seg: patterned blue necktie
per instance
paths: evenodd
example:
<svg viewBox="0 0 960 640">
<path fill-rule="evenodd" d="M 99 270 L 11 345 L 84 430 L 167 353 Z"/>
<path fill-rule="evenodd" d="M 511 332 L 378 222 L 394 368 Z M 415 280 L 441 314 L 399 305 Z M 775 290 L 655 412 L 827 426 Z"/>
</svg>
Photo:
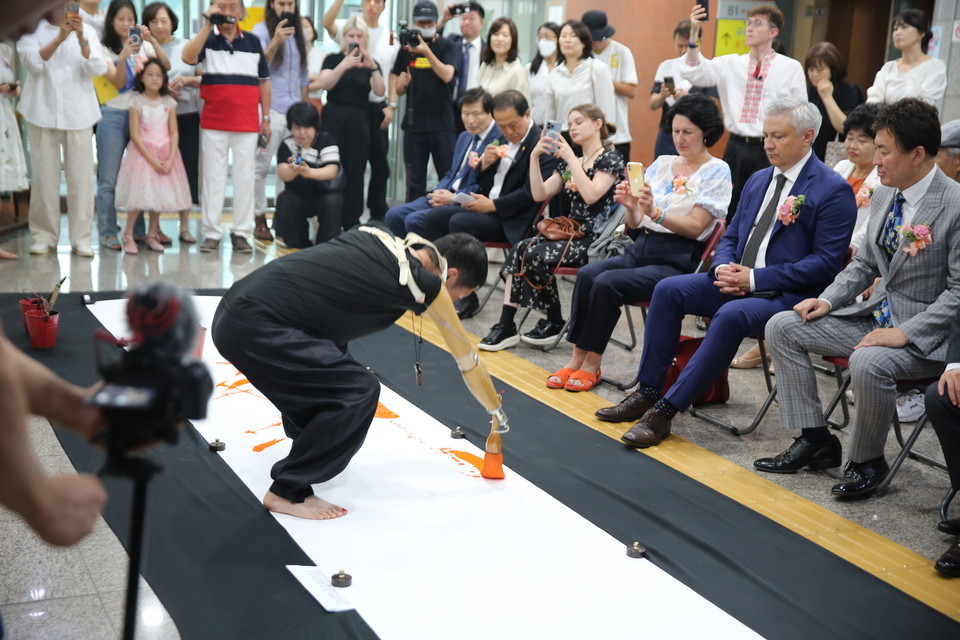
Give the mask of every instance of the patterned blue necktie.
<svg viewBox="0 0 960 640">
<path fill-rule="evenodd" d="M 893 205 L 888 215 L 883 231 L 881 239 L 881 243 L 887 254 L 888 260 L 892 260 L 900 244 L 900 229 L 903 223 L 903 207 L 905 200 L 902 192 L 898 192 L 895 197 Z"/>
<path fill-rule="evenodd" d="M 900 231 L 903 221 L 903 207 L 905 200 L 902 192 L 898 192 L 895 197 L 893 206 L 888 214 L 881 238 L 881 244 L 887 255 L 888 261 L 892 260 L 900 244 Z M 888 301 L 885 297 L 874 309 L 873 314 L 876 321 L 881 328 L 891 328 L 893 325 Z"/>
</svg>

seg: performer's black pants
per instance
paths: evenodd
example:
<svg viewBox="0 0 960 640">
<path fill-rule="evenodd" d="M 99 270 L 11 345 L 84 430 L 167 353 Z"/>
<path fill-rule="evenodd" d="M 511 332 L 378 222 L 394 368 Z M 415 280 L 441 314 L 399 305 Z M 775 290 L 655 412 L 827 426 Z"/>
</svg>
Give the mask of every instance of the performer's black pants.
<svg viewBox="0 0 960 640">
<path fill-rule="evenodd" d="M 377 408 L 380 386 L 377 377 L 331 341 L 315 337 L 295 328 L 255 323 L 236 316 L 221 301 L 214 318 L 211 335 L 218 350 L 281 412 L 284 431 L 293 441 L 289 455 L 272 466 L 270 492 L 297 504 L 313 494 L 312 485 L 329 480 L 342 472 L 363 443 Z"/>
</svg>

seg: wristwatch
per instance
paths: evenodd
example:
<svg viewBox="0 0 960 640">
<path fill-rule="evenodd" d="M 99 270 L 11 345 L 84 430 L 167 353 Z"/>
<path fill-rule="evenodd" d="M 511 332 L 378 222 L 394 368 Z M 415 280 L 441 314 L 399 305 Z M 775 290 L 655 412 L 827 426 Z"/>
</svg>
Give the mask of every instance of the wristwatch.
<svg viewBox="0 0 960 640">
<path fill-rule="evenodd" d="M 270 115 L 263 115 L 262 117 L 261 115 L 261 120 L 268 121 L 272 120 L 271 119 Z"/>
<path fill-rule="evenodd" d="M 387 106 L 395 109 L 397 106 L 397 104 L 393 102 L 387 102 L 386 105 Z"/>
</svg>

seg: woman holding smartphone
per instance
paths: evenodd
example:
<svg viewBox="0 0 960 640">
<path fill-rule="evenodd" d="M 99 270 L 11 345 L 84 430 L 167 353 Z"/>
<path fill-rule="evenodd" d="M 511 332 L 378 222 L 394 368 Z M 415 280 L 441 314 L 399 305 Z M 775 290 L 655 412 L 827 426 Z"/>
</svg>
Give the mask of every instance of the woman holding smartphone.
<svg viewBox="0 0 960 640">
<path fill-rule="evenodd" d="M 582 148 L 582 156 L 578 157 L 566 140 L 556 132 L 542 132 L 540 140 L 530 155 L 530 187 L 534 200 L 542 202 L 562 193 L 560 207 L 562 212 L 581 225 L 583 236 L 568 242 L 564 240 L 550 240 L 542 234 L 531 240 L 522 240 L 513 246 L 500 271 L 505 283 L 504 302 L 499 320 L 479 345 L 480 350 L 495 351 L 516 345 L 521 341 L 514 320 L 519 305 L 539 310 L 546 314 L 531 331 L 522 336 L 523 342 L 533 345 L 551 344 L 563 328 L 564 323 L 557 286 L 553 274 L 558 266 L 579 267 L 587 263 L 587 250 L 594 238 L 594 221 L 612 206 L 615 186 L 624 170 L 624 159 L 608 140 L 616 128 L 607 122 L 603 112 L 594 104 L 582 104 L 570 111 L 567 121 L 569 134 L 574 143 Z M 540 169 L 540 157 L 543 153 L 555 155 L 559 160 L 553 174 L 544 182 Z"/>
<path fill-rule="evenodd" d="M 623 255 L 589 264 L 579 270 L 572 299 L 570 324 L 567 340 L 575 345 L 569 362 L 546 380 L 547 387 L 577 392 L 591 390 L 599 383 L 602 355 L 619 318 L 623 304 L 650 299 L 656 283 L 665 277 L 693 272 L 704 245 L 718 220 L 726 216 L 732 190 L 730 169 L 726 163 L 710 154 L 707 148 L 718 140 L 724 129 L 719 109 L 711 98 L 695 94 L 682 97 L 669 110 L 673 139 L 679 154 L 659 156 L 646 170 L 646 183 L 635 197 L 627 180 L 616 186 L 616 200 L 625 207 L 628 228 L 636 230 L 636 239 Z"/>
<path fill-rule="evenodd" d="M 96 136 L 98 157 L 96 213 L 101 245 L 118 253 L 123 247 L 117 235 L 115 200 L 116 184 L 123 152 L 130 140 L 129 127 L 129 107 L 137 71 L 147 58 L 157 57 L 166 71 L 170 70 L 170 61 L 147 26 L 138 26 L 136 9 L 130 0 L 113 0 L 107 9 L 102 40 L 104 57 L 107 61 L 107 71 L 104 77 L 117 93 L 105 101 L 103 99 L 114 92 L 97 91 L 101 101 L 101 119 L 97 125 Z M 143 222 L 138 222 L 137 234 L 144 235 Z"/>
<path fill-rule="evenodd" d="M 323 111 L 320 129 L 333 135 L 340 150 L 342 167 L 345 174 L 346 184 L 344 195 L 343 228 L 348 229 L 358 224 L 364 205 L 363 194 L 364 173 L 369 158 L 370 136 L 377 134 L 371 130 L 372 122 L 367 116 L 370 91 L 379 97 L 385 94 L 386 86 L 382 72 L 374 58 L 369 53 L 368 32 L 362 18 L 351 17 L 344 24 L 342 30 L 342 48 L 340 53 L 328 55 L 324 60 L 319 80 L 320 88 L 327 91 L 327 102 Z"/>
</svg>

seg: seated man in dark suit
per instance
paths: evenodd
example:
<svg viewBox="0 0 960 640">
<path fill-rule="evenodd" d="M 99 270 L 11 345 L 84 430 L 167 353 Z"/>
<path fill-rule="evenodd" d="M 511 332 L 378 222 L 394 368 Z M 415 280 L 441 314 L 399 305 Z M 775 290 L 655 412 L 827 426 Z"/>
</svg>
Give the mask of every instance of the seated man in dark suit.
<svg viewBox="0 0 960 640">
<path fill-rule="evenodd" d="M 926 411 L 940 441 L 950 476 L 952 489 L 960 492 L 960 315 L 954 323 L 949 339 L 946 360 L 946 369 L 939 381 L 930 385 L 926 390 L 925 401 Z M 960 577 L 960 536 L 951 546 L 936 563 L 935 567 L 940 573 L 953 577 Z M 941 521 L 937 529 L 947 534 L 960 535 L 960 518 Z"/>
<path fill-rule="evenodd" d="M 530 192 L 529 179 L 529 157 L 540 137 L 540 128 L 532 121 L 527 100 L 519 91 L 510 90 L 494 96 L 493 117 L 502 133 L 502 137 L 485 148 L 480 161 L 477 190 L 469 194 L 474 199 L 462 205 L 452 205 L 434 208 L 424 218 L 424 237 L 433 240 L 453 231 L 469 233 L 483 242 L 508 242 L 511 246 L 523 239 L 529 229 L 539 206 Z M 552 174 L 557 158 L 541 155 L 540 170 L 545 179 Z M 471 316 L 478 305 L 475 294 L 457 309 L 462 318 Z"/>
<path fill-rule="evenodd" d="M 710 273 L 673 276 L 660 281 L 654 289 L 644 341 L 638 389 L 618 405 L 597 411 L 598 418 L 614 422 L 641 420 L 621 437 L 627 444 L 638 447 L 654 446 L 670 434 L 671 420 L 677 412 L 685 410 L 718 377 L 729 364 L 744 337 L 761 334 L 768 318 L 823 290 L 841 269 L 857 214 L 854 195 L 847 182 L 820 161 L 810 150 L 823 118 L 811 103 L 781 100 L 769 105 L 763 126 L 765 151 L 773 167 L 754 173 L 746 183 L 732 224 L 720 241 Z M 712 323 L 704 341 L 667 393 L 661 394 L 665 376 L 676 352 L 682 320 L 686 314 L 712 317 Z"/>
<path fill-rule="evenodd" d="M 425 196 L 392 208 L 386 212 L 385 222 L 396 236 L 403 237 L 409 232 L 424 235 L 424 217 L 434 208 L 453 204 L 453 198 L 456 193 L 469 193 L 477 190 L 476 179 L 480 153 L 495 139 L 502 135 L 493 118 L 493 97 L 481 88 L 475 88 L 466 92 L 461 101 L 460 114 L 465 130 L 458 136 L 450 169 L 440 180 L 435 190 Z"/>
<path fill-rule="evenodd" d="M 841 443 L 826 427 L 809 354 L 847 357 L 858 409 L 848 443 L 848 460 L 841 482 L 831 489 L 837 498 L 862 498 L 874 492 L 889 471 L 883 452 L 896 407 L 897 379 L 923 379 L 940 374 L 946 354 L 945 337 L 960 308 L 960 187 L 937 168 L 934 161 L 940 142 L 940 127 L 936 108 L 914 97 L 883 106 L 875 120 L 876 162 L 881 185 L 874 190 L 864 245 L 844 271 L 818 296 L 809 298 L 769 322 L 765 333 L 777 363 L 781 426 L 801 431 L 792 445 L 778 456 L 756 460 L 754 466 L 764 472 L 791 473 L 804 467 L 827 468 L 841 465 Z M 868 300 L 858 300 L 858 293 L 882 277 Z M 933 240 L 921 248 L 916 241 L 923 236 Z"/>
</svg>

